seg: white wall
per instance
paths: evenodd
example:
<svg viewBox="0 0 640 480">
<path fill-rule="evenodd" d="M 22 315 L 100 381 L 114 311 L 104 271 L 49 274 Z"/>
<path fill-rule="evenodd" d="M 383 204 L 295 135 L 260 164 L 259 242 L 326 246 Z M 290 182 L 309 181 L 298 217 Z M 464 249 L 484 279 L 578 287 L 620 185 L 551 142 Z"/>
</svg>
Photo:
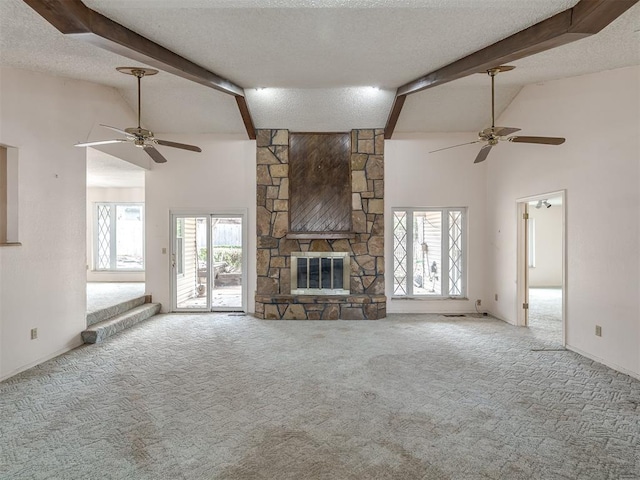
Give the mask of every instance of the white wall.
<svg viewBox="0 0 640 480">
<path fill-rule="evenodd" d="M 529 269 L 529 287 L 562 287 L 563 260 L 562 255 L 563 251 L 562 236 L 562 205 L 553 205 L 549 208 L 543 207 L 539 209 L 529 206 L 529 215 L 534 221 L 535 267 Z"/>
<path fill-rule="evenodd" d="M 632 67 L 524 88 L 500 119 L 501 124 L 521 127 L 527 135 L 565 135 L 567 143 L 558 147 L 502 143 L 483 165 L 473 165 L 476 145 L 429 155 L 429 150 L 474 139 L 475 134 L 398 135 L 385 146 L 387 292 L 391 292 L 391 207 L 413 206 L 469 206 L 469 259 L 468 300 L 389 301 L 389 311 L 472 311 L 476 297 L 497 316 L 513 323 L 516 317 L 516 199 L 566 188 L 568 249 L 567 268 L 567 343 L 570 348 L 624 371 L 640 376 L 640 192 L 640 67 Z M 12 69 L 0 69 L 0 144 L 19 148 L 19 237 L 22 247 L 0 247 L 0 380 L 80 344 L 79 333 L 85 326 L 86 236 L 85 152 L 71 145 L 94 135 L 97 122 L 130 126 L 136 118 L 115 90 L 83 82 Z M 248 234 L 249 310 L 253 311 L 255 284 L 255 143 L 244 136 L 184 135 L 158 135 L 168 139 L 201 145 L 203 154 L 164 148 L 169 163 L 154 166 L 146 175 L 146 217 L 147 292 L 169 308 L 169 254 L 162 254 L 162 248 L 169 250 L 169 210 L 174 209 L 216 212 L 247 209 Z M 30 341 L 28 331 L 37 326 L 40 338 Z M 594 336 L 595 323 L 602 326 L 603 337 Z M 499 302 L 493 302 L 493 293 L 500 293 Z"/>
<path fill-rule="evenodd" d="M 385 143 L 385 239 L 387 311 L 391 313 L 402 313 L 475 312 L 475 299 L 481 299 L 484 305 L 484 280 L 486 276 L 484 256 L 485 248 L 485 164 L 474 165 L 473 161 L 479 149 L 477 145 L 466 146 L 432 154 L 427 153 L 436 149 L 471 141 L 477 138 L 475 133 L 456 134 L 397 134 Z M 412 300 L 390 298 L 393 291 L 393 250 L 392 207 L 468 207 L 468 277 L 467 300 L 420 299 Z"/>
<path fill-rule="evenodd" d="M 162 311 L 167 312 L 171 308 L 170 287 L 170 211 L 201 213 L 225 213 L 233 211 L 247 211 L 246 224 L 248 236 L 247 266 L 248 276 L 248 310 L 253 313 L 255 305 L 254 299 L 256 284 L 256 218 L 256 142 L 248 140 L 245 135 L 179 135 L 157 134 L 159 138 L 200 146 L 203 151 L 198 153 L 159 147 L 169 162 L 162 164 L 155 164 L 146 172 L 145 185 L 146 201 L 146 293 L 152 295 L 153 300 L 162 304 Z M 167 253 L 161 253 L 164 248 Z"/>
<path fill-rule="evenodd" d="M 86 215 L 87 229 L 86 238 L 87 258 L 86 262 L 87 268 L 87 281 L 94 282 L 143 282 L 145 278 L 144 272 L 106 272 L 93 270 L 94 260 L 94 217 L 95 213 L 94 204 L 98 202 L 131 203 L 144 203 L 145 199 L 144 188 L 105 188 L 93 187 L 87 189 L 87 196 Z"/>
<path fill-rule="evenodd" d="M 564 136 L 568 142 L 556 147 L 519 144 L 500 144 L 488 161 L 487 180 L 488 226 L 487 264 L 489 268 L 485 293 L 491 313 L 511 323 L 516 322 L 516 199 L 566 189 L 567 266 L 566 341 L 568 347 L 624 372 L 640 376 L 640 274 L 639 238 L 640 211 L 640 66 L 621 69 L 525 87 L 499 120 L 499 124 L 520 127 L 524 134 Z M 595 324 L 602 325 L 602 338 L 594 335 Z M 493 302 L 493 293 L 499 293 L 499 302 Z"/>
<path fill-rule="evenodd" d="M 0 144 L 17 147 L 19 168 L 18 181 L 19 246 L 0 248 L 0 380 L 81 344 L 80 333 L 86 325 L 86 252 L 86 165 L 84 149 L 72 147 L 74 143 L 86 139 L 88 132 L 98 120 L 108 116 L 119 125 L 131 124 L 136 118 L 114 89 L 83 82 L 13 69 L 2 68 L 0 72 Z M 38 328 L 38 339 L 30 340 L 30 328 Z"/>
</svg>

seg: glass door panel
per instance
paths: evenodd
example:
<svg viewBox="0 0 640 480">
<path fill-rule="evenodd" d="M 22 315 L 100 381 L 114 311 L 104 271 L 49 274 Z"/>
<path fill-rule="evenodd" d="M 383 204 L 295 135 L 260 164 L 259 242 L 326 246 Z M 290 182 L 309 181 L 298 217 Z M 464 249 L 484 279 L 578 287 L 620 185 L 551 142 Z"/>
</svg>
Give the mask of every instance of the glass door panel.
<svg viewBox="0 0 640 480">
<path fill-rule="evenodd" d="M 209 216 L 174 216 L 174 223 L 173 227 L 174 233 L 172 259 L 172 265 L 174 280 L 174 305 L 176 311 L 210 311 L 209 285 L 208 252 L 208 238 Z"/>
<path fill-rule="evenodd" d="M 244 272 L 243 259 L 244 255 L 243 248 L 243 216 L 211 215 L 211 310 L 218 311 L 236 311 L 245 310 L 244 302 L 243 281 Z"/>
</svg>

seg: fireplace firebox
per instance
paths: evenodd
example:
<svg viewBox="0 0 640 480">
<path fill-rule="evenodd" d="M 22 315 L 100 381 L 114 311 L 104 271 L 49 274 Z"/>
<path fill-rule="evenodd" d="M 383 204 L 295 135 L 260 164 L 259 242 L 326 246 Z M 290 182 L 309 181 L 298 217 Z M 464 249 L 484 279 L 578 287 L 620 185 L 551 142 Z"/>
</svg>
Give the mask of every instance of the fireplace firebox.
<svg viewBox="0 0 640 480">
<path fill-rule="evenodd" d="M 291 257 L 291 293 L 295 295 L 349 295 L 350 269 L 350 254 L 346 252 L 292 252 Z"/>
</svg>

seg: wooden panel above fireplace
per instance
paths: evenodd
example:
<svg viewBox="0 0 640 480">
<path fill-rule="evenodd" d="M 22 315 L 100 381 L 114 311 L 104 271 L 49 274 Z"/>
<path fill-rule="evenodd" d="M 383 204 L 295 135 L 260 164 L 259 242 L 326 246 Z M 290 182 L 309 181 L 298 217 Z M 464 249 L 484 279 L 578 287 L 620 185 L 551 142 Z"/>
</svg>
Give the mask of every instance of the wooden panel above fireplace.
<svg viewBox="0 0 640 480">
<path fill-rule="evenodd" d="M 290 237 L 302 235 L 322 236 L 329 234 L 337 235 L 352 232 L 350 155 L 351 150 L 349 133 L 290 133 L 289 165 L 290 213 Z"/>
</svg>

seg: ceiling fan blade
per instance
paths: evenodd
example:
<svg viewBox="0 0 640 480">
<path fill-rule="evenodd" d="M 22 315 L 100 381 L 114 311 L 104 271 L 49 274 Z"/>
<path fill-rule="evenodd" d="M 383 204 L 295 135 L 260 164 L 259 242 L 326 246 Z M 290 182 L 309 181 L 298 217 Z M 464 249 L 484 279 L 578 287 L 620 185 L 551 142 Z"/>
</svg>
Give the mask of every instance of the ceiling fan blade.
<svg viewBox="0 0 640 480">
<path fill-rule="evenodd" d="M 144 151 L 157 163 L 166 163 L 167 159 L 158 151 L 152 146 L 144 146 Z"/>
<path fill-rule="evenodd" d="M 508 141 L 518 143 L 544 144 L 549 145 L 559 145 L 563 144 L 566 140 L 565 138 L 557 137 L 549 137 L 527 136 L 514 136 L 509 138 L 508 137 Z"/>
<path fill-rule="evenodd" d="M 135 138 L 135 135 L 131 135 L 133 134 L 127 132 L 124 130 L 114 127 L 103 124 L 100 124 L 101 127 L 107 128 L 127 136 L 133 138 Z"/>
<path fill-rule="evenodd" d="M 481 148 L 474 162 L 474 164 L 479 163 L 485 161 L 488 155 L 492 148 L 492 145 L 486 145 Z"/>
<path fill-rule="evenodd" d="M 87 142 L 75 144 L 74 146 L 79 147 L 87 147 L 99 145 L 102 145 L 118 143 L 125 143 L 129 141 L 130 140 L 124 139 L 115 139 L 113 140 L 99 141 L 91 142 Z"/>
<path fill-rule="evenodd" d="M 521 130 L 521 129 L 513 127 L 495 127 L 494 129 L 495 135 L 502 136 L 510 135 L 511 134 Z"/>
<path fill-rule="evenodd" d="M 183 149 L 186 150 L 197 152 L 202 152 L 201 148 L 196 146 L 169 141 L 157 139 L 155 139 L 155 142 L 160 145 L 165 146 Z"/>
<path fill-rule="evenodd" d="M 485 140 L 479 139 L 481 140 L 476 140 L 474 141 L 456 145 L 452 146 L 446 147 L 432 151 L 427 152 L 429 153 L 433 153 L 438 152 L 445 150 L 447 150 L 453 148 L 457 148 L 457 147 L 471 144 L 478 143 Z"/>
</svg>

